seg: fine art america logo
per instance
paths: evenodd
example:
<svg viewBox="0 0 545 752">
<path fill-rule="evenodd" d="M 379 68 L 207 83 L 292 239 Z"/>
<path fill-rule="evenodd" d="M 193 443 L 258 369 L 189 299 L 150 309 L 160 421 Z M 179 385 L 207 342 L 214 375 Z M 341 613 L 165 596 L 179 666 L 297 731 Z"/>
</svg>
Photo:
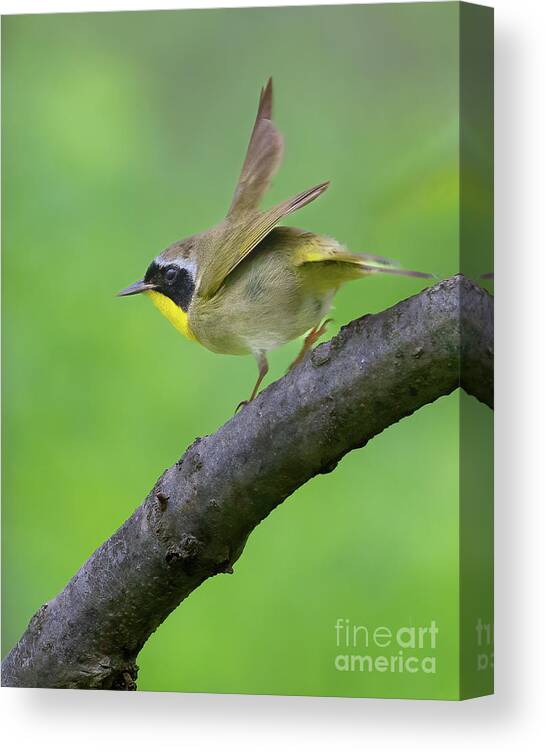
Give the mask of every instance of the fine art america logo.
<svg viewBox="0 0 545 752">
<path fill-rule="evenodd" d="M 338 618 L 334 626 L 337 651 L 335 658 L 335 669 L 341 672 L 382 672 L 415 674 L 419 673 L 436 674 L 436 654 L 438 628 L 434 619 L 426 625 L 416 626 L 412 625 L 393 628 L 384 625 L 374 627 L 352 624 L 349 618 Z"/>
</svg>

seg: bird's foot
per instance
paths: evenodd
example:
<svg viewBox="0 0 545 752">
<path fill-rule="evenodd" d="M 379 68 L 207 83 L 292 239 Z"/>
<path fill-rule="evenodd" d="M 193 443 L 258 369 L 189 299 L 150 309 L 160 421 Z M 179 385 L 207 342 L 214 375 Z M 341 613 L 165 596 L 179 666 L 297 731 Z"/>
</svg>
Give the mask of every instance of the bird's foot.
<svg viewBox="0 0 545 752">
<path fill-rule="evenodd" d="M 333 323 L 334 320 L 331 318 L 327 318 L 323 323 L 318 330 L 316 330 L 313 341 L 314 342 L 321 336 L 326 333 L 328 325 L 328 324 Z"/>
<path fill-rule="evenodd" d="M 235 409 L 234 414 L 236 415 L 240 409 L 249 404 L 250 400 L 244 400 L 240 402 L 239 402 L 236 408 Z"/>
<path fill-rule="evenodd" d="M 268 371 L 269 367 L 265 351 L 261 351 L 256 355 L 259 371 L 258 377 L 249 399 L 243 401 L 238 404 L 235 410 L 235 414 L 243 407 L 245 406 L 255 398 L 262 382 Z"/>
<path fill-rule="evenodd" d="M 328 324 L 333 322 L 333 319 L 326 319 L 320 327 L 311 330 L 305 339 L 301 350 L 295 360 L 289 365 L 288 371 L 292 370 L 303 361 L 307 354 L 314 344 L 327 330 Z"/>
</svg>

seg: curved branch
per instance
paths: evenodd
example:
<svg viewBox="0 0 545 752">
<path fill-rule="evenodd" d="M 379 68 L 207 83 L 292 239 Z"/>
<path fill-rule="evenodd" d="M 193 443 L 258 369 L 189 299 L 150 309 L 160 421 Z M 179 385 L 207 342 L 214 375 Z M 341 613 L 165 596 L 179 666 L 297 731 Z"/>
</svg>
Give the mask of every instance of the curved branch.
<svg viewBox="0 0 545 752">
<path fill-rule="evenodd" d="M 137 672 L 135 658 L 147 639 L 175 607 L 208 577 L 232 570 L 249 534 L 274 508 L 314 475 L 331 471 L 346 453 L 361 446 L 398 420 L 462 385 L 468 392 L 492 407 L 492 300 L 488 293 L 458 274 L 383 312 L 353 321 L 331 340 L 317 347 L 302 365 L 269 387 L 214 434 L 195 441 L 175 465 L 165 471 L 143 503 L 112 537 L 93 553 L 61 593 L 40 608 L 2 665 L 3 686 L 134 689 Z"/>
</svg>

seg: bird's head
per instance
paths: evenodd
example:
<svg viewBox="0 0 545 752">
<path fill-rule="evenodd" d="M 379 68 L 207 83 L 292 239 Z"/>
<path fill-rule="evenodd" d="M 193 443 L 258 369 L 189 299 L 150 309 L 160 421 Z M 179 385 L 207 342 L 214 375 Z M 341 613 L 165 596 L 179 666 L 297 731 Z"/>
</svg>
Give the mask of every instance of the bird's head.
<svg viewBox="0 0 545 752">
<path fill-rule="evenodd" d="M 189 238 L 174 244 L 161 253 L 150 263 L 144 277 L 118 293 L 118 296 L 129 296 L 145 292 L 152 300 L 157 307 L 171 322 L 180 331 L 187 336 L 191 336 L 188 327 L 188 311 L 195 291 L 196 269 L 193 253 L 193 239 Z"/>
</svg>

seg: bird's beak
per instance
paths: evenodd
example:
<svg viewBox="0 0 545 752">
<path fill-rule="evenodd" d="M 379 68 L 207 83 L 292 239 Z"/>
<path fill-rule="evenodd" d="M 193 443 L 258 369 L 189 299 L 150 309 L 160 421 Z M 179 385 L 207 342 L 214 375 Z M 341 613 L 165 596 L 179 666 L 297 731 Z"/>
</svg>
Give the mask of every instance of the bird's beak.
<svg viewBox="0 0 545 752">
<path fill-rule="evenodd" d="M 144 282 L 144 280 L 139 280 L 126 288 L 117 293 L 117 296 L 128 296 L 138 294 L 146 291 L 155 289 L 156 285 L 149 283 Z"/>
</svg>

